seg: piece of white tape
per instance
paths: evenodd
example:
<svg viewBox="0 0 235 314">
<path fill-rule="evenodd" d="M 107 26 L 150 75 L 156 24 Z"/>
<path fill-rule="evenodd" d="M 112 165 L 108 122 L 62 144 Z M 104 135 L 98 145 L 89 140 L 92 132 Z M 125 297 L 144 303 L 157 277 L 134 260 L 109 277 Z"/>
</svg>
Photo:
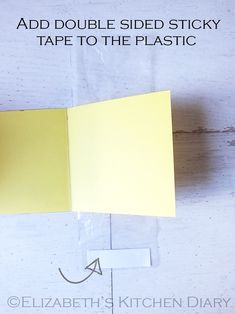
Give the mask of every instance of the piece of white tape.
<svg viewBox="0 0 235 314">
<path fill-rule="evenodd" d="M 151 267 L 151 256 L 149 248 L 145 248 L 141 249 L 125 249 L 103 250 L 87 250 L 87 262 L 89 263 L 98 258 L 99 258 L 101 268 L 126 268 L 147 267 Z"/>
</svg>

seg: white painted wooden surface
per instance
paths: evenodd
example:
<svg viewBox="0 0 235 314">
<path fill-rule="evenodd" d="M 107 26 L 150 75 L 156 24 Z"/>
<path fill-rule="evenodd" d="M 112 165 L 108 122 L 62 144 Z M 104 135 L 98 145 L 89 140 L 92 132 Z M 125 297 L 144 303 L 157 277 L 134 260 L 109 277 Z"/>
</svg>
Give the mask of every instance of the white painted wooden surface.
<svg viewBox="0 0 235 314">
<path fill-rule="evenodd" d="M 0 50 L 1 62 L 0 83 L 1 87 L 0 102 L 2 110 L 17 108 L 44 107 L 61 107 L 152 91 L 170 89 L 173 97 L 173 110 L 175 114 L 174 129 L 191 131 L 201 127 L 208 129 L 220 130 L 233 126 L 235 118 L 233 107 L 234 101 L 233 85 L 235 69 L 234 58 L 234 1 L 208 0 L 202 2 L 174 1 L 133 0 L 119 1 L 64 1 L 58 0 L 34 2 L 23 0 L 19 2 L 8 0 L 1 3 L 0 18 Z M 39 31 L 16 31 L 16 24 L 22 16 L 26 18 L 72 18 L 76 19 L 89 18 L 129 18 L 164 19 L 179 18 L 221 19 L 221 27 L 215 31 L 208 30 L 193 32 L 198 38 L 198 45 L 191 48 L 187 47 L 167 47 L 163 48 L 155 47 L 98 47 L 91 48 L 77 46 L 64 48 L 37 47 L 35 37 Z M 185 31 L 172 31 L 171 36 L 180 33 L 189 34 Z M 156 35 L 156 32 L 149 30 L 145 34 Z M 184 115 L 184 120 L 179 116 L 179 112 Z M 68 35 L 65 30 L 61 35 Z"/>
<path fill-rule="evenodd" d="M 64 298 L 76 299 L 80 298 L 81 310 L 85 313 L 109 313 L 109 310 L 103 308 L 101 301 L 99 308 L 96 304 L 92 310 L 88 300 L 86 308 L 82 299 L 100 299 L 103 294 L 108 299 L 111 294 L 110 270 L 104 270 L 102 276 L 95 275 L 87 282 L 82 285 L 72 285 L 66 282 L 60 275 L 58 269 L 60 267 L 66 276 L 72 280 L 81 280 L 87 276 L 87 271 L 84 270 L 85 266 L 83 257 L 85 250 L 83 243 L 94 237 L 97 247 L 105 248 L 109 248 L 109 231 L 104 228 L 110 224 L 105 223 L 105 216 L 101 215 L 97 216 L 93 222 L 92 214 L 84 220 L 88 226 L 89 222 L 93 226 L 91 231 L 87 225 L 85 236 L 80 233 L 83 231 L 82 222 L 77 219 L 77 215 L 73 213 L 64 213 L 60 214 L 43 214 L 2 216 L 0 220 L 0 235 L 0 269 L 1 294 L 0 305 L 1 313 L 12 313 L 13 309 L 18 313 L 32 313 L 32 311 L 40 313 L 44 312 L 51 313 L 66 312 L 77 313 L 79 309 L 75 307 L 70 308 L 54 306 L 48 309 L 41 307 L 41 299 L 58 299 L 61 304 Z M 17 296 L 21 301 L 21 306 L 15 308 L 7 305 L 8 299 L 13 296 Z M 26 296 L 29 303 L 22 306 L 22 298 Z M 104 227 L 101 235 L 98 225 Z M 33 308 L 33 302 L 37 307 L 39 308 Z M 16 301 L 12 301 L 14 305 Z"/>
<path fill-rule="evenodd" d="M 155 236 L 155 243 L 158 248 L 158 258 L 156 267 L 148 270 L 135 270 L 113 271 L 113 277 L 115 296 L 148 297 L 165 298 L 194 296 L 203 297 L 233 297 L 233 308 L 223 309 L 197 308 L 193 309 L 187 308 L 180 309 L 174 308 L 165 308 L 147 309 L 142 307 L 129 309 L 125 308 L 117 309 L 114 313 L 203 313 L 234 313 L 235 261 L 234 229 L 235 215 L 235 147 L 230 145 L 234 138 L 234 134 L 181 134 L 175 136 L 176 176 L 177 198 L 177 219 L 157 219 L 157 228 L 158 232 Z M 132 218 L 114 217 L 113 232 L 116 236 L 113 242 L 113 247 L 128 245 L 126 241 L 129 229 L 133 222 Z M 141 232 L 142 227 L 140 223 L 136 230 L 136 238 L 141 243 L 150 232 Z M 120 223 L 125 224 L 120 235 Z"/>
<path fill-rule="evenodd" d="M 232 88 L 234 77 L 234 28 L 234 1 L 207 0 L 202 2 L 175 1 L 92 1 L 58 0 L 34 2 L 27 0 L 18 1 L 8 0 L 0 3 L 0 110 L 22 108 L 62 107 L 156 90 L 171 89 L 173 98 L 173 115 L 177 203 L 177 217 L 173 219 L 161 219 L 146 217 L 82 214 L 79 220 L 72 214 L 31 215 L 0 217 L 0 312 L 8 314 L 14 311 L 6 305 L 6 299 L 12 295 L 40 297 L 115 297 L 123 296 L 138 297 L 184 297 L 189 296 L 234 298 L 235 278 L 234 212 L 235 208 L 235 113 L 234 104 L 235 94 Z M 78 18 L 91 17 L 126 17 L 128 11 L 128 18 L 221 18 L 223 22 L 221 29 L 215 32 L 199 32 L 201 44 L 193 48 L 110 49 L 76 47 L 70 48 L 40 48 L 34 45 L 34 33 L 15 32 L 16 21 L 22 16 L 51 18 L 65 16 Z M 140 248 L 149 246 L 152 251 L 153 268 L 149 269 L 104 271 L 103 277 L 95 276 L 83 286 L 71 286 L 64 283 L 58 275 L 57 268 L 61 267 L 68 276 L 76 280 L 85 275 L 84 254 L 87 249 Z M 235 298 L 230 308 L 224 309 L 194 308 L 120 308 L 108 309 L 101 300 L 101 306 L 79 310 L 83 313 L 207 313 L 234 314 Z M 77 313 L 78 309 L 56 309 L 47 309 L 47 313 Z M 33 313 L 32 309 L 19 309 L 15 313 Z M 44 313 L 45 309 L 38 308 L 35 312 Z"/>
</svg>

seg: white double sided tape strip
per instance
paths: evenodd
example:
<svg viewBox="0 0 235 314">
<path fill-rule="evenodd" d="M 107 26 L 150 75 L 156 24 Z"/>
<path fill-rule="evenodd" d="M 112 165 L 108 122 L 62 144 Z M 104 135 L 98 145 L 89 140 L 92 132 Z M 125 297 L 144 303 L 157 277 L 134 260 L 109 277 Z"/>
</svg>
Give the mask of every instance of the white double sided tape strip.
<svg viewBox="0 0 235 314">
<path fill-rule="evenodd" d="M 90 263 L 95 259 L 99 258 L 101 268 L 124 268 L 147 267 L 151 267 L 151 256 L 149 248 L 145 248 L 141 249 L 125 249 L 103 250 L 87 250 L 87 262 Z"/>
</svg>

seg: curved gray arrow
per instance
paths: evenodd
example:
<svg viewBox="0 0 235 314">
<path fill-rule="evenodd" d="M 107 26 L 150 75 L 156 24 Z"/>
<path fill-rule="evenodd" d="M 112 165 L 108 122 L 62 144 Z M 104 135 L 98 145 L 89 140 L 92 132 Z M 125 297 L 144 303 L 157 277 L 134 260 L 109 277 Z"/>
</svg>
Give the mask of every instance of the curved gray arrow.
<svg viewBox="0 0 235 314">
<path fill-rule="evenodd" d="M 72 284 L 78 284 L 82 283 L 87 280 L 91 277 L 93 273 L 96 273 L 100 275 L 104 274 L 102 272 L 102 270 L 100 265 L 100 261 L 99 258 L 95 259 L 95 260 L 85 267 L 85 269 L 91 270 L 91 272 L 88 276 L 83 279 L 79 281 L 72 281 L 66 278 L 66 277 L 63 273 L 61 269 L 59 267 L 58 269 L 60 273 L 63 278 L 63 279 Z"/>
</svg>

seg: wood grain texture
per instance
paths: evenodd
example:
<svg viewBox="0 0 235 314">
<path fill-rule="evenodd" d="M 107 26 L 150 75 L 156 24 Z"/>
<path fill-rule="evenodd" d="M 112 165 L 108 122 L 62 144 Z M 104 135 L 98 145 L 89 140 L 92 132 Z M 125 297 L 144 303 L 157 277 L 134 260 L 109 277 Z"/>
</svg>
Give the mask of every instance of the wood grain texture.
<svg viewBox="0 0 235 314">
<path fill-rule="evenodd" d="M 20 108 L 57 107 L 63 107 L 143 93 L 152 91 L 167 90 L 172 90 L 172 97 L 174 121 L 174 130 L 193 131 L 199 128 L 207 130 L 223 130 L 234 126 L 235 114 L 233 109 L 234 95 L 232 91 L 232 83 L 234 79 L 234 42 L 233 38 L 234 2 L 230 0 L 225 2 L 208 0 L 201 5 L 197 2 L 189 2 L 181 0 L 176 3 L 171 1 L 159 2 L 149 0 L 144 2 L 137 0 L 134 6 L 132 1 L 105 1 L 101 2 L 93 1 L 70 1 L 65 3 L 59 0 L 54 0 L 49 3 L 44 1 L 31 6 L 27 0 L 15 4 L 12 12 L 13 1 L 9 0 L 1 3 L 0 24 L 0 52 L 1 58 L 0 87 L 0 110 L 6 110 Z M 15 30 L 19 17 L 31 18 L 31 17 L 52 19 L 59 18 L 72 18 L 76 19 L 91 18 L 104 19 L 108 17 L 119 19 L 126 18 L 126 12 L 131 12 L 131 18 L 153 19 L 190 18 L 209 18 L 221 19 L 221 25 L 218 30 L 180 31 L 173 31 L 169 35 L 182 34 L 186 35 L 192 33 L 198 37 L 198 45 L 193 47 L 103 47 L 99 46 L 89 47 L 76 45 L 72 47 L 38 47 L 35 37 L 39 31 L 33 31 Z M 148 30 L 143 33 L 155 37 L 156 32 L 152 30 Z M 136 31 L 128 31 L 128 35 L 135 35 Z M 66 35 L 68 31 L 61 31 L 61 35 Z M 113 31 L 117 36 L 121 31 Z M 68 33 L 77 35 L 78 31 Z M 56 32 L 50 31 L 54 36 Z"/>
<path fill-rule="evenodd" d="M 173 219 L 160 219 L 145 217 L 83 214 L 78 223 L 75 217 L 68 214 L 0 217 L 0 280 L 1 284 L 0 313 L 13 313 L 6 303 L 6 297 L 17 294 L 28 294 L 36 297 L 61 296 L 114 297 L 114 301 L 120 296 L 161 298 L 194 295 L 201 297 L 234 297 L 235 277 L 234 215 L 235 207 L 235 115 L 234 104 L 235 96 L 232 84 L 234 80 L 234 1 L 207 0 L 202 2 L 141 0 L 109 1 L 80 1 L 44 0 L 33 4 L 28 0 L 16 1 L 8 0 L 0 3 L 0 70 L 0 110 L 28 108 L 62 107 L 159 90 L 170 89 L 172 93 L 177 203 L 177 217 Z M 44 49 L 35 45 L 35 32 L 16 32 L 16 22 L 21 16 L 52 18 L 68 17 L 126 18 L 127 12 L 131 12 L 131 18 L 217 18 L 222 20 L 222 27 L 217 32 L 198 31 L 199 45 L 193 48 L 129 48 L 125 49 L 97 47 L 93 49 L 76 46 L 71 49 L 48 47 Z M 94 277 L 82 287 L 71 287 L 61 282 L 56 270 L 59 265 L 69 277 L 76 278 L 83 274 L 85 249 L 131 248 L 151 247 L 153 268 L 149 269 L 104 271 L 104 277 Z M 140 307 L 110 309 L 105 307 L 83 310 L 82 313 L 167 313 L 234 314 L 235 300 L 228 309 L 188 308 L 178 309 L 166 308 L 148 309 Z M 32 309 L 16 309 L 19 314 L 32 313 Z M 48 314 L 58 313 L 58 309 L 49 309 Z M 77 313 L 77 309 L 69 310 L 70 313 Z"/>
<path fill-rule="evenodd" d="M 235 282 L 235 257 L 234 234 L 235 212 L 235 148 L 228 143 L 235 138 L 233 134 L 181 134 L 175 136 L 175 145 L 177 204 L 177 217 L 173 219 L 157 219 L 157 225 L 154 218 L 146 224 L 142 219 L 142 225 L 132 217 L 121 218 L 123 217 L 113 216 L 113 247 L 129 246 L 125 239 L 130 239 L 132 245 L 147 246 L 145 238 L 149 240 L 149 246 L 154 242 L 158 249 L 157 260 L 157 266 L 151 269 L 127 270 L 113 270 L 114 298 L 117 299 L 121 296 L 148 298 L 184 298 L 188 296 L 209 297 L 229 297 L 233 298 Z M 113 313 L 202 313 L 234 313 L 234 308 L 223 309 L 197 308 L 147 308 L 134 306 L 130 308 L 124 307 L 117 307 Z M 129 235 L 130 231 L 135 229 L 131 238 Z M 230 305 L 234 305 L 234 299 Z M 149 226 L 149 230 L 144 230 Z"/>
<path fill-rule="evenodd" d="M 110 270 L 104 270 L 102 276 L 94 274 L 93 277 L 82 285 L 72 285 L 66 282 L 58 272 L 59 266 L 69 279 L 76 281 L 85 278 L 90 271 L 85 270 L 86 262 L 84 255 L 89 244 L 89 240 L 93 242 L 92 247 L 105 248 L 109 248 L 109 224 L 105 215 L 100 215 L 96 217 L 88 214 L 78 219 L 77 214 L 71 213 L 60 213 L 56 214 L 8 215 L 7 216 L 1 215 L 0 224 L 0 272 L 1 290 L 0 313 L 12 313 L 13 309 L 19 313 L 32 313 L 32 311 L 42 313 L 46 310 L 49 314 L 68 311 L 70 313 L 76 313 L 81 310 L 84 313 L 110 313 L 110 309 L 104 308 L 101 297 L 109 298 L 111 294 Z M 7 299 L 12 296 L 19 296 L 21 304 L 18 308 L 13 308 L 7 305 Z M 70 307 L 68 303 L 64 307 L 58 305 L 58 303 L 63 304 L 63 300 L 67 298 L 71 303 L 74 299 L 77 305 Z M 49 297 L 53 300 L 50 307 L 43 307 L 42 299 L 44 299 L 44 306 Z M 27 296 L 27 302 L 23 303 L 22 298 Z M 56 299 L 58 300 L 57 305 L 51 306 Z M 95 302 L 91 306 L 91 298 Z M 102 233 L 98 227 L 102 226 Z M 84 223 L 86 226 L 84 231 Z M 96 302 L 100 302 L 97 306 Z"/>
</svg>

